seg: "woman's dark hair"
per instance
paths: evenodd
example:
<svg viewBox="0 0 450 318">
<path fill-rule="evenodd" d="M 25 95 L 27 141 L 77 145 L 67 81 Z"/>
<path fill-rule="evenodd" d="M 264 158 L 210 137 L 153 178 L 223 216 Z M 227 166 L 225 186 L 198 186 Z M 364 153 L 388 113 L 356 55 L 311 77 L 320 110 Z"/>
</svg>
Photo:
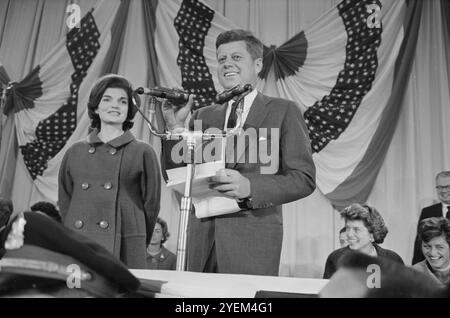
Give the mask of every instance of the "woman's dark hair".
<svg viewBox="0 0 450 318">
<path fill-rule="evenodd" d="M 355 203 L 343 209 L 340 213 L 345 221 L 351 220 L 352 221 L 357 220 L 361 220 L 370 233 L 373 234 L 374 242 L 379 244 L 383 243 L 384 239 L 388 232 L 388 230 L 382 217 L 380 213 L 374 208 L 367 205 L 362 205 Z"/>
<path fill-rule="evenodd" d="M 128 111 L 126 119 L 123 124 L 123 130 L 125 131 L 130 129 L 134 126 L 132 121 L 137 111 L 135 104 L 138 108 L 140 105 L 140 100 L 136 93 L 134 93 L 131 83 L 124 77 L 114 74 L 108 74 L 98 79 L 91 89 L 87 106 L 88 110 L 88 114 L 91 120 L 91 127 L 99 129 L 101 125 L 99 115 L 95 112 L 107 88 L 119 88 L 124 89 L 128 97 Z"/>
<path fill-rule="evenodd" d="M 168 226 L 166 222 L 162 218 L 158 217 L 156 221 L 157 224 L 158 222 L 161 226 L 163 236 L 161 241 L 161 245 L 162 244 L 167 241 L 168 237 L 169 239 L 170 233 L 168 231 Z"/>
<path fill-rule="evenodd" d="M 419 224 L 418 233 L 419 240 L 422 242 L 427 243 L 434 238 L 439 237 L 443 235 L 450 247 L 450 220 L 446 218 L 442 217 L 434 217 L 430 218 L 423 219 Z"/>
</svg>

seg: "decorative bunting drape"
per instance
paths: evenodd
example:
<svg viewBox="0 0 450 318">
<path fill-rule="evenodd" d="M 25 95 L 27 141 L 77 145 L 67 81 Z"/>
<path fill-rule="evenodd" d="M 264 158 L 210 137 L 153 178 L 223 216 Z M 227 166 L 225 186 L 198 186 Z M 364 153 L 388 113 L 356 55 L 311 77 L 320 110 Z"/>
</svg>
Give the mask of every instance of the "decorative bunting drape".
<svg viewBox="0 0 450 318">
<path fill-rule="evenodd" d="M 104 65 L 115 65 L 111 61 L 119 53 L 111 54 L 107 53 L 118 49 L 110 47 L 112 27 L 114 24 L 117 31 L 123 31 L 126 20 L 126 12 L 118 10 L 129 4 L 129 1 L 103 1 L 98 2 L 97 6 L 85 14 L 81 20 L 78 27 L 72 29 L 66 34 L 66 39 L 60 42 L 24 79 L 13 84 L 7 95 L 7 106 L 4 112 L 9 116 L 14 116 L 16 127 L 16 131 L 20 153 L 24 166 L 17 165 L 16 170 L 26 169 L 30 178 L 26 178 L 24 173 L 16 173 L 15 184 L 23 187 L 31 181 L 33 189 L 32 197 L 36 200 L 57 201 L 57 175 L 61 156 L 66 148 L 81 137 L 87 135 L 87 127 L 78 124 L 86 119 L 86 104 L 80 104 L 80 97 L 85 102 L 88 91 L 94 80 L 105 71 Z M 113 43 L 120 45 L 120 40 Z M 19 175 L 25 178 L 19 180 Z"/>
<path fill-rule="evenodd" d="M 76 123 L 79 86 L 85 77 L 89 68 L 96 56 L 100 45 L 98 41 L 100 34 L 93 17 L 90 12 L 80 21 L 80 29 L 74 28 L 67 35 L 66 47 L 73 67 L 73 71 L 70 75 L 71 81 L 70 86 L 70 94 L 66 102 L 54 113 L 45 119 L 39 122 L 36 128 L 35 133 L 36 138 L 20 147 L 24 160 L 25 164 L 33 179 L 42 174 L 47 167 L 47 162 L 53 158 L 63 147 L 68 139 L 72 134 L 76 127 Z M 40 84 L 36 87 L 40 88 Z"/>
<path fill-rule="evenodd" d="M 212 76 L 207 66 L 203 52 L 203 48 L 205 44 L 205 38 L 208 33 L 211 26 L 211 22 L 214 17 L 214 11 L 199 1 L 187 0 L 182 3 L 174 21 L 174 25 L 179 37 L 179 51 L 177 61 L 181 71 L 182 87 L 189 92 L 196 95 L 193 108 L 194 109 L 213 104 L 214 98 L 217 94 L 212 80 Z"/>
</svg>

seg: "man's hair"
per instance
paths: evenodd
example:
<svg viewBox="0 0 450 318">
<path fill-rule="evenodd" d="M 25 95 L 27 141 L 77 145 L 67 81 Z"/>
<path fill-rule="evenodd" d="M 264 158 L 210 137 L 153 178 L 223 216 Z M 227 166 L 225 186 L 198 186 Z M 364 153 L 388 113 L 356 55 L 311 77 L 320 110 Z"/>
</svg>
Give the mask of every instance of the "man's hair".
<svg viewBox="0 0 450 318">
<path fill-rule="evenodd" d="M 108 74 L 98 79 L 91 89 L 87 106 L 88 110 L 88 114 L 91 120 L 91 127 L 100 129 L 101 124 L 99 116 L 95 111 L 96 111 L 105 91 L 109 88 L 118 88 L 122 89 L 126 92 L 128 99 L 128 111 L 126 119 L 123 124 L 123 130 L 128 130 L 132 128 L 133 124 L 132 120 L 137 112 L 135 105 L 139 107 L 140 103 L 140 99 L 133 91 L 131 83 L 124 77 L 114 74 Z"/>
<path fill-rule="evenodd" d="M 439 177 L 450 177 L 450 171 L 443 171 L 439 172 L 436 176 L 436 181 L 437 181 Z"/>
<path fill-rule="evenodd" d="M 446 218 L 442 217 L 433 217 L 427 218 L 422 220 L 419 224 L 418 233 L 419 240 L 422 242 L 427 243 L 434 238 L 439 237 L 443 235 L 450 247 L 450 220 Z"/>
<path fill-rule="evenodd" d="M 161 225 L 162 232 L 163 236 L 161 241 L 161 245 L 162 244 L 167 241 L 168 237 L 169 239 L 170 234 L 168 230 L 168 227 L 167 222 L 162 219 L 163 218 L 158 217 L 155 224 L 158 223 Z"/>
<path fill-rule="evenodd" d="M 11 200 L 1 197 L 0 198 L 0 228 L 1 228 L 7 224 L 13 212 L 13 204 Z"/>
<path fill-rule="evenodd" d="M 247 50 L 255 61 L 258 58 L 263 58 L 263 45 L 261 41 L 253 35 L 250 31 L 239 29 L 233 29 L 235 30 L 230 30 L 223 32 L 219 34 L 216 40 L 216 51 L 220 45 L 232 42 L 241 41 L 245 41 L 247 48 Z"/>
<path fill-rule="evenodd" d="M 52 203 L 44 201 L 40 201 L 30 206 L 30 210 L 34 212 L 41 212 L 45 214 L 56 221 L 60 223 L 62 223 L 62 219 L 60 214 L 56 207 Z"/>
<path fill-rule="evenodd" d="M 388 232 L 388 230 L 382 217 L 380 213 L 374 208 L 367 205 L 363 205 L 355 203 L 343 209 L 340 213 L 343 218 L 347 221 L 361 220 L 370 233 L 373 234 L 374 242 L 379 244 L 383 243 L 384 239 Z"/>
</svg>

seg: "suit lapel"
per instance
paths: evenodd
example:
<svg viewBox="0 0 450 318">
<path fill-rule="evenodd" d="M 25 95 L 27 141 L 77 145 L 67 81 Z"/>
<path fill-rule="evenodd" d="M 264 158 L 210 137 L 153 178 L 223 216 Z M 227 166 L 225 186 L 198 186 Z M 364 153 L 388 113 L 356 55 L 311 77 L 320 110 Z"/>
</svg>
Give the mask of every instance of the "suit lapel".
<svg viewBox="0 0 450 318">
<path fill-rule="evenodd" d="M 212 112 L 210 114 L 210 118 L 208 118 L 207 125 L 206 129 L 212 127 L 220 129 L 221 131 L 224 129 L 226 112 L 228 104 L 224 103 L 225 104 L 219 105 L 220 106 L 214 108 Z"/>
<path fill-rule="evenodd" d="M 268 104 L 270 100 L 262 94 L 258 92 L 257 96 L 255 98 L 251 107 L 248 115 L 246 121 L 243 126 L 243 131 L 245 131 L 249 128 L 255 129 L 258 137 L 257 129 L 261 126 L 263 121 L 266 117 L 268 113 L 269 109 Z M 233 158 L 226 161 L 232 161 L 226 164 L 227 168 L 231 169 L 235 168 L 237 164 L 242 158 L 245 154 L 250 142 L 245 142 L 245 135 L 241 130 L 241 133 L 235 137 L 229 137 L 228 139 L 234 138 L 234 145 L 227 139 L 226 154 L 226 158 Z M 238 148 L 237 145 L 245 145 Z M 235 160 L 234 159 L 234 155 L 236 155 Z M 256 144 L 258 141 L 256 139 Z"/>
</svg>

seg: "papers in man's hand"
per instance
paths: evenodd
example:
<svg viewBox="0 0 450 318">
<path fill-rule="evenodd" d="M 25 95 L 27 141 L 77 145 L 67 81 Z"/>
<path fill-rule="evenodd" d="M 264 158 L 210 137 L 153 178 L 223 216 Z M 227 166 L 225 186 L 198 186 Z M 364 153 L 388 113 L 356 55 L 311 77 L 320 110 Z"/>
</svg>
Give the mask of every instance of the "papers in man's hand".
<svg viewBox="0 0 450 318">
<path fill-rule="evenodd" d="M 191 196 L 195 198 L 196 197 L 202 197 L 218 193 L 216 191 L 209 189 L 209 185 L 208 178 L 214 176 L 218 170 L 225 168 L 225 164 L 222 160 L 220 161 L 208 162 L 200 164 L 195 164 L 195 172 L 192 184 L 191 191 Z M 185 184 L 186 180 L 187 166 L 182 167 L 171 169 L 166 170 L 168 178 L 167 186 L 178 192 L 184 196 Z"/>
<path fill-rule="evenodd" d="M 234 213 L 240 211 L 237 201 L 228 197 L 222 196 L 213 196 L 211 197 L 202 199 L 196 202 L 194 201 L 196 217 L 201 218 L 209 217 L 226 214 Z"/>
<path fill-rule="evenodd" d="M 192 183 L 191 191 L 191 195 L 195 209 L 197 218 L 209 217 L 224 214 L 232 213 L 240 211 L 240 209 L 237 204 L 236 200 L 227 197 L 215 190 L 209 188 L 209 178 L 216 175 L 217 171 L 225 168 L 225 161 L 224 154 L 226 139 L 223 137 L 222 145 L 219 156 L 219 160 L 201 163 L 195 165 L 195 172 Z M 185 166 L 166 170 L 167 176 L 168 177 L 167 186 L 171 188 L 182 195 L 184 195 L 187 171 L 188 167 Z"/>
</svg>

